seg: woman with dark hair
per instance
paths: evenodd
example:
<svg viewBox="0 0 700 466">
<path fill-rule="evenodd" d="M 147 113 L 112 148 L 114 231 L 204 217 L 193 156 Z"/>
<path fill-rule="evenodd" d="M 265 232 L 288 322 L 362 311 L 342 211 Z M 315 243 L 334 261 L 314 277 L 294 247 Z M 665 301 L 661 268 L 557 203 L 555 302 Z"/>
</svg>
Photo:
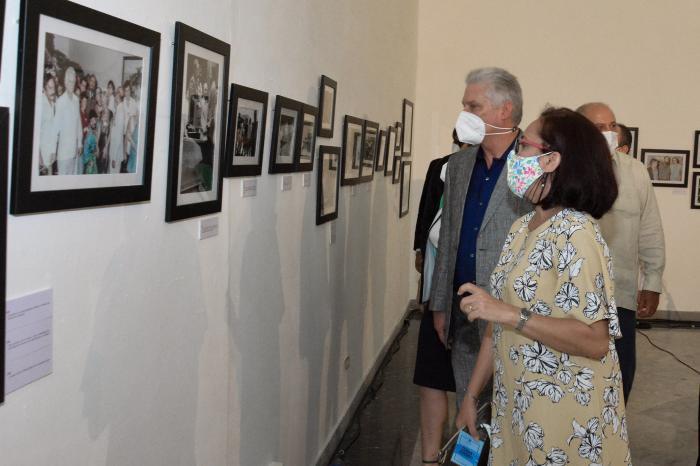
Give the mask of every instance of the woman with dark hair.
<svg viewBox="0 0 700 466">
<path fill-rule="evenodd" d="M 501 465 L 630 464 L 630 460 L 621 376 L 614 340 L 620 333 L 614 296 L 610 253 L 595 221 L 611 208 L 617 196 L 617 185 L 606 141 L 593 124 L 584 117 L 568 109 L 546 109 L 526 130 L 516 153 L 508 156 L 508 185 L 517 196 L 525 197 L 535 205 L 535 211 L 516 221 L 506 239 L 500 259 L 491 277 L 491 294 L 469 283 L 462 285 L 457 293 L 464 296 L 459 305 L 470 321 L 481 319 L 489 322 L 475 369 L 457 419 L 457 426 L 467 426 L 472 435 L 476 435 L 476 399 L 493 375 L 493 393 L 490 464 Z"/>
</svg>

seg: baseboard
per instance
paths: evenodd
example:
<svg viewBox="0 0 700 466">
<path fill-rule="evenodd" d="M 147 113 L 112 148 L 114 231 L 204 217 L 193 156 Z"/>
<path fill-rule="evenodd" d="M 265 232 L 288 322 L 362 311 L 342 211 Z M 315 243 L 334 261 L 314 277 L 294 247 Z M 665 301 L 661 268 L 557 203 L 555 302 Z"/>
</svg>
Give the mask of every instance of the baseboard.
<svg viewBox="0 0 700 466">
<path fill-rule="evenodd" d="M 653 317 L 655 319 L 669 320 L 676 321 L 700 321 L 700 311 L 679 311 L 661 310 L 657 310 Z"/>
<path fill-rule="evenodd" d="M 348 428 L 359 405 L 363 398 L 388 352 L 403 327 L 405 321 L 415 308 L 415 300 L 411 300 L 408 304 L 405 312 L 403 316 L 397 323 L 391 335 L 384 344 L 375 361 L 371 369 L 367 374 L 362 384 L 353 399 L 346 412 L 336 426 L 325 447 L 317 458 L 315 466 L 328 466 L 343 436 Z"/>
</svg>

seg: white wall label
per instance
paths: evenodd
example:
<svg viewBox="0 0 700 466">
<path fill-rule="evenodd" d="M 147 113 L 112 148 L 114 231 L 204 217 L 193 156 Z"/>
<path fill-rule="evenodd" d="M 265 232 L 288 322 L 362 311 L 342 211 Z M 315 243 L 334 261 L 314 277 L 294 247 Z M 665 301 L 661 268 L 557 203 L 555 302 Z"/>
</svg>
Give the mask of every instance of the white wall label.
<svg viewBox="0 0 700 466">
<path fill-rule="evenodd" d="M 288 191 L 292 189 L 292 175 L 284 175 L 282 176 L 281 185 L 281 190 L 284 191 Z"/>
<path fill-rule="evenodd" d="M 52 373 L 53 364 L 52 345 L 53 336 L 52 327 L 53 301 L 51 288 L 39 292 L 6 301 L 6 341 L 5 394 L 10 393 L 43 377 Z"/>
<path fill-rule="evenodd" d="M 251 197 L 255 197 L 257 193 L 257 179 L 252 178 L 250 179 L 243 179 L 241 182 L 241 198 Z"/>
<path fill-rule="evenodd" d="M 199 221 L 199 238 L 200 240 L 212 237 L 218 235 L 219 229 L 219 221 L 218 217 L 211 217 L 213 218 L 203 219 Z"/>
<path fill-rule="evenodd" d="M 302 184 L 303 182 L 303 187 L 309 187 L 311 184 L 311 173 L 303 173 Z"/>
</svg>

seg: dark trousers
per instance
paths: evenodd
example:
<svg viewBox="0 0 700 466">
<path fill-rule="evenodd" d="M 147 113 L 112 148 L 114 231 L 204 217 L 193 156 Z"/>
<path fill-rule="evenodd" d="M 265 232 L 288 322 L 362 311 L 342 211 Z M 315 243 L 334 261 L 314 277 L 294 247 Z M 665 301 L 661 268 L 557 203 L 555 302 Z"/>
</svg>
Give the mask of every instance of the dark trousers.
<svg viewBox="0 0 700 466">
<path fill-rule="evenodd" d="M 617 307 L 620 328 L 623 338 L 615 340 L 616 350 L 618 354 L 620 367 L 622 375 L 623 391 L 626 403 L 632 388 L 636 367 L 636 312 L 632 310 Z"/>
</svg>

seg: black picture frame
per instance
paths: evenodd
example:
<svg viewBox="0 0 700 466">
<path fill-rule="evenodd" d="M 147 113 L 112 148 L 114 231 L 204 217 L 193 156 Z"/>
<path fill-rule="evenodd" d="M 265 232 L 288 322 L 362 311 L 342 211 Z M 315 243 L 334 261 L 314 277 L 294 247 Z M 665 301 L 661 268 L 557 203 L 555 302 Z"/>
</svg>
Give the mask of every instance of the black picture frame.
<svg viewBox="0 0 700 466">
<path fill-rule="evenodd" d="M 5 6 L 6 2 L 5 0 L 0 0 L 0 65 L 2 62 L 3 38 L 4 34 Z"/>
<path fill-rule="evenodd" d="M 165 221 L 171 222 L 214 213 L 221 211 L 222 198 L 223 171 L 225 159 L 226 127 L 229 79 L 230 45 L 220 40 L 181 22 L 176 22 L 171 107 L 170 152 L 169 157 Z M 209 79 L 216 87 L 215 93 L 208 89 Z M 203 67 L 208 75 L 203 81 Z M 183 114 L 188 118 L 183 122 Z M 188 109 L 183 109 L 186 102 Z"/>
<path fill-rule="evenodd" d="M 692 172 L 692 186 L 690 204 L 690 209 L 700 209 L 700 172 Z"/>
<path fill-rule="evenodd" d="M 385 164 L 385 157 L 387 145 L 388 144 L 387 139 L 388 134 L 386 130 L 381 130 L 380 128 L 378 139 L 377 150 L 377 154 L 375 160 L 375 173 L 383 173 Z"/>
<path fill-rule="evenodd" d="M 632 140 L 630 146 L 630 150 L 629 154 L 636 159 L 638 158 L 639 136 L 639 127 L 627 127 L 631 134 Z"/>
<path fill-rule="evenodd" d="M 341 156 L 341 147 L 333 146 L 320 145 L 318 152 L 318 157 L 317 194 L 316 225 L 320 225 L 326 222 L 337 219 L 338 215 L 338 209 L 340 185 L 340 171 L 336 169 Z M 327 203 L 326 193 L 332 201 L 334 207 L 329 210 L 326 209 Z M 334 187 L 329 190 L 329 186 Z"/>
<path fill-rule="evenodd" d="M 693 161 L 693 168 L 700 168 L 700 130 L 696 130 L 694 133 L 694 140 Z"/>
<path fill-rule="evenodd" d="M 160 42 L 160 33 L 67 0 L 23 0 L 20 9 L 18 60 L 10 210 L 12 214 L 22 214 L 150 201 Z M 82 124 L 75 93 L 70 94 L 65 88 L 75 87 L 76 78 L 93 73 L 98 74 L 97 65 L 89 62 L 96 52 L 114 62 L 110 68 L 122 73 L 123 56 L 141 56 L 144 62 L 139 83 L 131 82 L 123 102 L 117 104 L 113 113 L 106 112 L 108 122 L 114 113 L 129 138 L 126 144 L 116 146 L 120 159 L 110 159 L 105 145 L 96 144 L 97 120 L 94 129 L 90 118 L 87 126 Z M 44 74 L 52 75 L 55 101 L 44 96 Z M 99 85 L 105 85 L 106 80 L 119 80 L 120 76 L 112 76 L 101 63 Z M 72 46 L 61 51 L 54 40 L 56 35 Z M 44 55 L 43 69 L 37 70 L 39 58 Z"/>
<path fill-rule="evenodd" d="M 5 371 L 6 309 L 6 259 L 7 237 L 7 214 L 6 210 L 7 202 L 7 168 L 8 152 L 9 130 L 9 112 L 8 108 L 2 107 L 0 110 L 0 272 L 0 316 L 0 336 L 2 343 L 0 346 L 0 404 L 4 403 Z"/>
<path fill-rule="evenodd" d="M 362 161 L 360 169 L 360 182 L 367 182 L 372 181 L 374 174 L 374 169 L 378 152 L 379 132 L 379 124 L 375 122 L 367 120 L 364 120 L 362 143 Z"/>
<path fill-rule="evenodd" d="M 257 176 L 261 175 L 264 153 L 269 93 L 234 83 L 230 88 L 230 99 L 226 140 L 226 159 L 224 177 L 234 177 Z"/>
<path fill-rule="evenodd" d="M 295 158 L 295 171 L 302 172 L 312 171 L 314 162 L 317 130 L 319 120 L 317 108 L 307 104 L 301 104 L 301 117 L 298 121 L 297 128 Z"/>
<path fill-rule="evenodd" d="M 337 87 L 337 82 L 327 76 L 322 74 L 319 94 L 319 98 L 317 136 L 324 138 L 332 138 L 334 133 Z"/>
<path fill-rule="evenodd" d="M 400 157 L 402 149 L 403 127 L 402 123 L 397 121 L 394 125 L 396 129 L 396 142 L 395 151 L 398 151 Z"/>
<path fill-rule="evenodd" d="M 689 163 L 690 151 L 684 150 L 654 149 L 642 149 L 640 159 L 647 169 L 653 185 L 657 187 L 679 187 L 686 188 L 688 184 Z M 656 161 L 655 167 L 651 165 L 654 158 Z M 675 162 L 680 156 L 681 160 L 676 163 Z M 680 165 L 680 167 L 675 166 Z"/>
<path fill-rule="evenodd" d="M 355 185 L 361 182 L 360 171 L 363 144 L 362 140 L 364 132 L 364 120 L 347 114 L 344 119 L 341 170 L 341 186 Z"/>
<path fill-rule="evenodd" d="M 395 126 L 388 126 L 387 129 L 387 142 L 384 155 L 379 154 L 384 158 L 384 177 L 393 175 L 394 165 L 394 156 L 396 144 L 396 130 Z"/>
<path fill-rule="evenodd" d="M 406 99 L 403 99 L 402 114 L 402 123 L 403 131 L 401 143 L 402 151 L 402 157 L 410 157 L 412 152 L 412 131 L 413 123 L 414 103 Z"/>
<path fill-rule="evenodd" d="M 402 160 L 400 167 L 401 176 L 400 177 L 400 200 L 399 219 L 405 216 L 409 213 L 410 207 L 410 194 L 411 172 L 411 161 L 406 160 Z"/>
<path fill-rule="evenodd" d="M 299 125 L 299 121 L 302 117 L 303 103 L 283 96 L 278 95 L 275 100 L 274 117 L 268 171 L 269 174 L 288 173 L 296 171 L 297 167 L 295 158 Z"/>
</svg>

